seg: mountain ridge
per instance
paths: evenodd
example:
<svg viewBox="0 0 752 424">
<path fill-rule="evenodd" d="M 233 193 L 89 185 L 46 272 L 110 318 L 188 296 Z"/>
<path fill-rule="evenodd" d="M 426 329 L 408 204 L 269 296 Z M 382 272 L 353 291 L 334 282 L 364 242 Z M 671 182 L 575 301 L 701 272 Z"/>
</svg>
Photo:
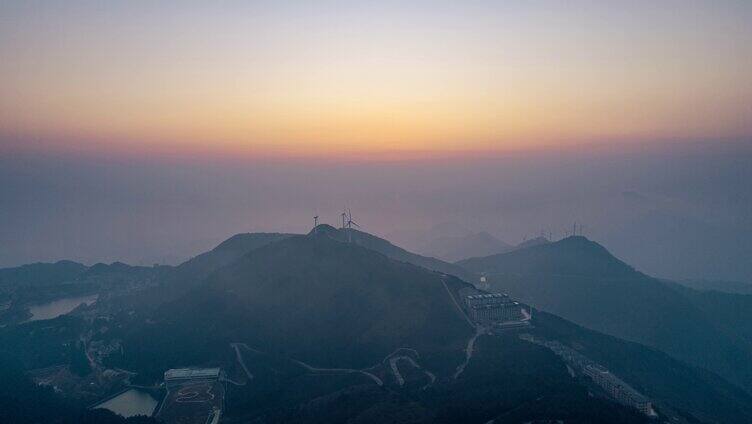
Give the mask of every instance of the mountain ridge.
<svg viewBox="0 0 752 424">
<path fill-rule="evenodd" d="M 389 241 L 369 233 L 350 228 L 344 228 L 338 229 L 325 224 L 321 224 L 311 233 L 324 232 L 331 237 L 344 242 L 353 243 L 366 248 L 380 253 L 392 259 L 413 264 L 430 270 L 440 272 L 458 277 L 468 282 L 473 277 L 464 268 L 441 260 L 433 257 L 420 255 L 393 244 Z"/>
<path fill-rule="evenodd" d="M 563 275 L 579 275 L 595 277 L 601 276 L 620 277 L 631 276 L 639 273 L 635 269 L 612 255 L 601 245 L 582 236 L 571 236 L 555 242 L 543 244 L 538 244 L 509 252 L 478 258 L 473 258 L 457 262 L 458 265 L 477 273 L 497 274 L 502 273 L 514 274 L 551 273 Z"/>
<path fill-rule="evenodd" d="M 459 346 L 473 331 L 448 297 L 447 291 L 469 286 L 461 280 L 393 259 L 357 244 L 341 241 L 322 232 L 292 236 L 250 251 L 237 260 L 213 272 L 199 285 L 155 311 L 152 320 L 165 326 L 158 334 L 184 334 L 184 327 L 191 328 L 192 335 L 217 344 L 225 344 L 239 340 L 319 365 L 365 366 L 379 361 L 391 351 L 406 344 L 418 348 L 443 350 L 451 345 L 453 354 L 459 355 Z M 146 349 L 136 362 L 167 363 L 175 358 L 170 355 L 153 355 Z M 133 349 L 139 350 L 139 341 L 150 337 L 139 334 L 131 337 Z M 217 322 L 223 322 L 222 331 L 212 330 Z M 178 337 L 171 343 L 179 345 L 187 338 Z M 241 325 L 248 322 L 258 323 L 251 327 Z M 324 345 L 314 340 L 329 340 Z M 442 340 L 437 346 L 430 340 Z M 173 325 L 178 322 L 184 323 L 179 327 Z M 330 328 L 339 328 L 335 334 Z"/>
<path fill-rule="evenodd" d="M 449 262 L 455 262 L 472 257 L 480 257 L 500 253 L 504 253 L 515 248 L 515 246 L 509 244 L 493 236 L 486 231 L 466 235 L 453 237 L 441 237 L 431 240 L 422 251 L 430 256 L 436 257 Z"/>
<path fill-rule="evenodd" d="M 492 289 L 505 292 L 537 307 L 591 329 L 656 348 L 692 364 L 715 372 L 749 391 L 752 389 L 752 343 L 720 328 L 710 316 L 674 287 L 640 272 L 615 257 L 604 247 L 581 236 L 565 238 L 557 242 L 484 258 L 476 258 L 459 263 L 474 272 L 486 275 Z"/>
</svg>

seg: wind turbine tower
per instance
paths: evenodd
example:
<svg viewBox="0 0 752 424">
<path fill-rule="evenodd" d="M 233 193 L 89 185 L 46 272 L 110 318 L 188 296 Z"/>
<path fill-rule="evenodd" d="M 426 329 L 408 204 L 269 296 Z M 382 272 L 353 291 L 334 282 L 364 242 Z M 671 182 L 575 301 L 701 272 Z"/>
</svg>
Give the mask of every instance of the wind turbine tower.
<svg viewBox="0 0 752 424">
<path fill-rule="evenodd" d="M 352 229 L 353 225 L 356 227 L 361 227 L 352 219 L 352 215 L 350 210 L 348 207 L 347 213 L 348 217 L 347 221 L 348 237 L 348 241 L 351 242 L 352 240 Z"/>
</svg>

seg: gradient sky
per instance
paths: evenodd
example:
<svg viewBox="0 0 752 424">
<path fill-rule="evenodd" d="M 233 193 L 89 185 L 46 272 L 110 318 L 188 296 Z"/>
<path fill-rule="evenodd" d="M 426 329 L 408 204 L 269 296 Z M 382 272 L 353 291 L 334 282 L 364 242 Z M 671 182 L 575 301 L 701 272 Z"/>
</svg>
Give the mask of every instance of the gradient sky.
<svg viewBox="0 0 752 424">
<path fill-rule="evenodd" d="M 165 152 L 296 156 L 430 152 L 504 151 L 597 143 L 748 139 L 752 134 L 752 1 L 664 1 L 354 2 L 254 2 L 54 1 L 4 0 L 0 10 L 0 149 L 15 151 L 27 149 L 152 153 Z"/>
</svg>

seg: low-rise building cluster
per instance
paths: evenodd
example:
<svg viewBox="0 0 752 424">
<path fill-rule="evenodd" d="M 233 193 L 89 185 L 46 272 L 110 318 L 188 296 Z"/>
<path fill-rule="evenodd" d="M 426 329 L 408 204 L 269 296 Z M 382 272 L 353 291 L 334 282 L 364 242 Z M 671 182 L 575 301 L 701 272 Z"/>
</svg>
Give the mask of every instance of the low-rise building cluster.
<svg viewBox="0 0 752 424">
<path fill-rule="evenodd" d="M 90 355 L 96 359 L 100 364 L 104 359 L 104 358 L 113 353 L 118 352 L 122 353 L 122 342 L 118 339 L 108 341 L 98 340 L 93 341 L 89 343 L 88 348 Z"/>
</svg>

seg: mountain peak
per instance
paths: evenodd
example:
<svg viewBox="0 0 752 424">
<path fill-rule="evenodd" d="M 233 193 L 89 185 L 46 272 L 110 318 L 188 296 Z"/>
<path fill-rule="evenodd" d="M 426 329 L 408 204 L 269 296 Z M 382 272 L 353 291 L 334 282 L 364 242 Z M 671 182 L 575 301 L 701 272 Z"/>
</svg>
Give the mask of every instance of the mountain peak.
<svg viewBox="0 0 752 424">
<path fill-rule="evenodd" d="M 571 236 L 568 236 L 558 241 L 560 242 L 571 243 L 576 243 L 589 244 L 587 243 L 598 244 L 595 242 L 590 240 L 586 237 L 581 235 L 575 235 Z"/>
<path fill-rule="evenodd" d="M 571 236 L 559 241 L 531 246 L 510 252 L 481 258 L 474 258 L 458 263 L 462 266 L 476 272 L 491 273 L 529 273 L 544 274 L 549 273 L 561 275 L 578 275 L 608 278 L 615 278 L 632 275 L 636 272 L 633 268 L 615 257 L 601 245 L 582 236 Z"/>
<path fill-rule="evenodd" d="M 454 262 L 471 257 L 481 257 L 506 252 L 512 249 L 513 247 L 489 233 L 485 231 L 457 237 L 443 237 L 434 239 L 423 248 L 424 253 L 452 262 Z"/>
<path fill-rule="evenodd" d="M 258 232 L 256 233 L 239 233 L 234 235 L 222 242 L 213 249 L 213 251 L 247 251 L 265 244 L 269 242 L 287 238 L 293 234 L 281 233 L 270 233 Z"/>
<path fill-rule="evenodd" d="M 314 235 L 326 235 L 335 238 L 339 236 L 339 230 L 332 226 L 328 224 L 319 224 L 311 230 L 308 234 L 309 236 Z"/>
<path fill-rule="evenodd" d="M 416 265 L 426 269 L 456 276 L 466 280 L 469 278 L 468 273 L 460 267 L 429 256 L 424 256 L 410 252 L 384 239 L 369 233 L 351 228 L 338 229 L 326 224 L 321 224 L 312 230 L 308 236 L 324 236 L 341 242 L 350 243 L 375 251 L 391 259 Z"/>
<path fill-rule="evenodd" d="M 592 254 L 600 255 L 602 259 L 617 260 L 605 247 L 598 243 L 587 238 L 587 237 L 579 235 L 569 236 L 558 241 L 547 244 L 555 248 L 564 249 L 586 251 Z"/>
<path fill-rule="evenodd" d="M 265 323 L 251 326 L 230 327 L 227 331 L 238 340 L 262 341 L 274 350 L 284 351 L 294 357 L 309 359 L 317 363 L 336 365 L 349 364 L 360 367 L 378 361 L 405 342 L 418 349 L 445 349 L 444 344 L 422 337 L 426 332 L 451 334 L 450 339 L 460 346 L 471 330 L 448 300 L 443 277 L 423 268 L 391 259 L 385 255 L 355 243 L 346 243 L 332 235 L 352 234 L 353 238 L 362 237 L 363 233 L 337 230 L 329 226 L 320 226 L 310 236 L 294 236 L 264 246 L 213 273 L 204 285 L 172 305 L 171 313 L 189 318 L 199 311 L 219 319 L 227 314 L 235 322 Z M 446 284 L 463 286 L 459 280 L 448 278 Z M 207 300 L 219 306 L 206 309 Z M 327 340 L 326 344 L 310 343 L 311 340 Z M 208 332 L 211 328 L 208 324 L 197 324 Z M 364 346 L 370 348 L 366 356 Z"/>
</svg>

